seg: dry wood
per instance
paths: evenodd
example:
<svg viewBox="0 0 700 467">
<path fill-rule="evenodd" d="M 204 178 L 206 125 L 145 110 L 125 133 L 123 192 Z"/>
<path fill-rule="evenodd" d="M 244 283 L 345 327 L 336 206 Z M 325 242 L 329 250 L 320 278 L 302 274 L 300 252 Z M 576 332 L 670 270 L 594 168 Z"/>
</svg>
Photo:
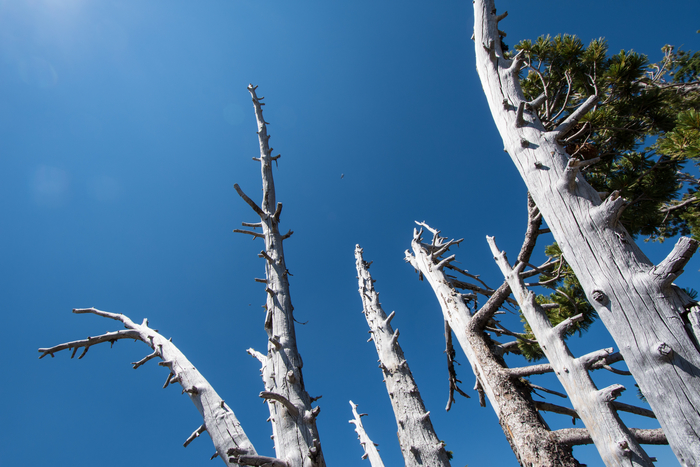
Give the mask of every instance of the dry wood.
<svg viewBox="0 0 700 467">
<path fill-rule="evenodd" d="M 270 138 L 262 111 L 262 98 L 256 95 L 257 86 L 249 85 L 248 89 L 252 97 L 256 116 L 261 157 L 255 159 L 260 161 L 263 191 L 263 199 L 260 207 L 244 193 L 238 185 L 234 186 L 238 193 L 260 218 L 260 223 L 255 223 L 252 227 L 261 227 L 266 248 L 259 254 L 265 260 L 266 308 L 265 329 L 268 335 L 267 355 L 249 350 L 262 364 L 261 372 L 265 388 L 261 395 L 268 403 L 277 460 L 290 467 L 324 467 L 325 463 L 321 448 L 315 420 L 321 408 L 311 408 L 311 399 L 305 388 L 302 373 L 303 362 L 297 348 L 293 312 L 283 248 L 283 239 L 290 235 L 280 235 L 279 226 L 282 203 L 277 203 L 271 164 L 280 157 L 272 155 L 272 150 L 268 144 Z M 242 465 L 263 465 L 249 462 L 263 462 L 259 459 L 237 458 Z"/>
<path fill-rule="evenodd" d="M 355 251 L 356 267 L 358 275 L 359 291 L 363 305 L 363 312 L 370 328 L 370 332 L 376 348 L 384 378 L 397 422 L 397 434 L 406 466 L 413 467 L 425 465 L 446 467 L 450 465 L 444 445 L 437 436 L 414 379 L 398 341 L 399 329 L 394 330 L 390 323 L 394 315 L 393 311 L 388 317 L 382 308 L 369 271 L 369 263 L 363 260 L 363 249 L 357 244 Z"/>
<path fill-rule="evenodd" d="M 593 97 L 586 102 L 580 112 L 574 112 L 556 131 L 547 132 L 534 112 L 524 112 L 524 125 L 519 126 L 515 109 L 525 100 L 519 83 L 518 72 L 522 64 L 521 58 L 507 59 L 501 49 L 493 0 L 475 0 L 475 45 L 478 71 L 490 109 L 507 151 L 515 164 L 569 264 L 578 278 L 587 296 L 618 346 L 629 368 L 655 413 L 681 465 L 700 465 L 700 355 L 684 325 L 685 303 L 671 284 L 697 246 L 695 241 L 682 239 L 666 261 L 656 268 L 641 251 L 617 220 L 626 202 L 614 192 L 602 202 L 599 195 L 579 173 L 580 164 L 569 156 L 557 140 L 564 136 L 569 124 L 590 107 Z"/>
<path fill-rule="evenodd" d="M 476 316 L 483 316 L 479 310 L 472 318 L 471 312 L 442 269 L 437 267 L 445 261 L 435 257 L 432 253 L 443 247 L 445 239 L 439 236 L 439 231 L 430 228 L 423 223 L 422 225 L 434 233 L 431 244 L 422 244 L 422 230 L 415 230 L 412 245 L 412 253 L 406 250 L 406 260 L 428 280 L 440 304 L 444 319 L 448 321 L 470 364 L 477 379 L 477 386 L 489 400 L 498 418 L 505 435 L 521 465 L 546 467 L 555 466 L 577 466 L 578 462 L 573 457 L 570 447 L 563 446 L 550 436 L 550 432 L 539 415 L 530 396 L 530 389 L 519 379 L 511 376 L 503 361 L 497 355 L 497 346 L 486 342 L 486 336 L 480 326 L 484 320 L 477 320 Z"/>
<path fill-rule="evenodd" d="M 587 428 L 592 439 L 606 466 L 611 467 L 620 467 L 639 466 L 652 467 L 653 463 L 618 416 L 612 405 L 612 400 L 606 400 L 591 379 L 587 368 L 592 361 L 598 361 L 602 357 L 597 353 L 589 358 L 573 358 L 562 336 L 550 322 L 545 311 L 536 303 L 534 293 L 528 290 L 519 274 L 525 264 L 520 263 L 512 270 L 504 253 L 498 250 L 493 237 L 487 237 L 491 250 L 519 305 L 521 311 L 560 382 L 566 391 L 576 412 Z M 605 349 L 605 355 L 612 353 L 612 349 Z"/>
<path fill-rule="evenodd" d="M 350 401 L 354 418 L 348 422 L 355 425 L 355 430 L 358 435 L 358 438 L 365 452 L 362 457 L 363 460 L 368 458 L 372 467 L 384 467 L 383 462 L 375 445 L 365 432 L 361 419 L 361 417 L 368 414 L 358 414 L 357 410 L 357 405 Z"/>
<path fill-rule="evenodd" d="M 73 309 L 74 313 L 81 314 L 88 313 L 122 322 L 128 330 L 107 333 L 103 335 L 63 344 L 48 348 L 40 348 L 41 358 L 47 355 L 51 355 L 62 350 L 73 349 L 73 356 L 77 349 L 83 348 L 82 358 L 91 346 L 105 342 L 113 343 L 120 339 L 133 339 L 142 341 L 155 351 L 138 362 L 131 363 L 135 369 L 156 356 L 161 359 L 160 365 L 170 369 L 166 386 L 171 382 L 177 382 L 188 395 L 203 418 L 204 424 L 191 435 L 185 443 L 185 447 L 206 429 L 212 439 L 218 455 L 227 465 L 236 465 L 229 461 L 229 453 L 256 456 L 256 452 L 252 444 L 245 434 L 234 413 L 208 382 L 173 343 L 154 330 L 148 327 L 148 321 L 144 320 L 140 326 L 124 315 L 106 312 L 92 308 L 86 309 Z"/>
</svg>

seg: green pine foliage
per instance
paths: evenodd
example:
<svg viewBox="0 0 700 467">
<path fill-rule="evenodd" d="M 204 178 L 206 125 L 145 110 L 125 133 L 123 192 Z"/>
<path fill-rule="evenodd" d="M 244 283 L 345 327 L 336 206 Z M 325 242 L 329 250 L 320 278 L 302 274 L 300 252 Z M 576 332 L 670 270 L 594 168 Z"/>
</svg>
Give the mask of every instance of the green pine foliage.
<svg viewBox="0 0 700 467">
<path fill-rule="evenodd" d="M 655 146 L 657 152 L 667 158 L 684 162 L 690 160 L 697 166 L 700 161 L 700 112 L 692 108 L 681 112 L 678 116 L 675 128 L 659 138 Z M 678 177 L 684 177 L 683 181 L 686 186 L 686 191 L 682 199 L 669 204 L 665 209 L 674 209 L 667 212 L 668 218 L 660 228 L 660 236 L 669 236 L 680 233 L 700 240 L 700 195 L 698 191 L 699 181 L 696 176 L 682 171 Z"/>
<path fill-rule="evenodd" d="M 561 142 L 571 157 L 582 159 L 601 158 L 584 172 L 587 179 L 602 194 L 617 191 L 629 202 L 621 221 L 632 235 L 658 240 L 679 234 L 692 234 L 700 239 L 700 205 L 695 203 L 699 178 L 686 170 L 698 161 L 698 130 L 692 119 L 700 108 L 700 84 L 697 79 L 700 68 L 700 54 L 677 50 L 669 45 L 663 48 L 664 56 L 660 63 L 650 63 L 646 56 L 632 51 L 622 51 L 610 56 L 605 39 L 595 39 L 586 46 L 575 35 L 541 36 L 536 42 L 524 41 L 514 47 L 525 58 L 526 65 L 521 72 L 521 82 L 526 98 L 531 100 L 544 95 L 544 104 L 538 108 L 538 116 L 547 129 L 554 129 L 592 94 L 598 93 L 599 101 L 593 111 L 588 113 Z M 693 198 L 681 207 L 669 209 Z"/>
<path fill-rule="evenodd" d="M 554 130 L 592 95 L 598 95 L 597 104 L 558 141 L 572 159 L 595 161 L 581 171 L 589 183 L 605 197 L 616 191 L 628 202 L 620 220 L 631 236 L 660 241 L 681 234 L 700 240 L 700 170 L 700 52 L 683 51 L 669 45 L 662 47 L 663 57 L 658 63 L 651 63 L 647 57 L 632 50 L 611 55 L 604 38 L 592 40 L 587 46 L 575 35 L 546 35 L 534 41 L 526 40 L 517 44 L 512 52 L 502 43 L 503 50 L 512 57 L 517 53 L 525 62 L 520 71 L 520 83 L 526 99 L 532 103 L 527 112 L 535 112 L 546 130 Z M 585 331 L 596 319 L 595 310 L 587 301 L 579 282 L 554 243 L 545 249 L 547 256 L 558 259 L 559 268 L 540 276 L 539 284 L 551 291 L 536 297 L 554 326 L 579 314 L 583 318 L 568 330 L 567 336 Z M 544 356 L 521 312 L 525 332 L 518 335 L 518 352 L 529 360 L 538 360 Z"/>
<path fill-rule="evenodd" d="M 690 235 L 700 241 L 700 178 L 697 166 L 700 162 L 700 52 L 686 52 L 665 45 L 660 63 L 650 63 L 646 55 L 624 50 L 610 56 L 605 39 L 592 40 L 587 46 L 575 35 L 560 35 L 555 37 L 543 36 L 534 41 L 525 40 L 514 47 L 525 61 L 520 75 L 523 92 L 529 101 L 543 100 L 536 113 L 546 129 L 553 130 L 593 94 L 599 95 L 598 103 L 560 142 L 570 157 L 582 160 L 598 160 L 583 171 L 584 176 L 603 196 L 616 191 L 629 202 L 620 220 L 631 235 L 659 241 L 679 234 Z M 555 243 L 544 249 L 547 255 L 560 261 L 558 269 L 540 276 L 540 283 L 553 292 L 537 296 L 537 302 L 544 306 L 553 326 L 580 313 L 584 318 L 569 330 L 569 335 L 585 331 L 596 318 L 595 310 L 587 301 L 580 285 Z M 519 339 L 519 352 L 529 360 L 537 360 L 544 356 L 524 318 L 524 339 Z"/>
</svg>

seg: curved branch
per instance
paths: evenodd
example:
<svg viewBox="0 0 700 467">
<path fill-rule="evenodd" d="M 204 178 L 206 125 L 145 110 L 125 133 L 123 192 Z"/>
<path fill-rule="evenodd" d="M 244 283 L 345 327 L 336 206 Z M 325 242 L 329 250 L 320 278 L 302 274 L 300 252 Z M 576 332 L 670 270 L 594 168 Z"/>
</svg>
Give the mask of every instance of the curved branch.
<svg viewBox="0 0 700 467">
<path fill-rule="evenodd" d="M 93 338 L 61 344 L 53 347 L 38 349 L 42 354 L 40 358 L 46 355 L 51 355 L 62 350 L 84 348 L 83 356 L 92 345 L 107 342 L 113 342 L 118 339 L 129 338 L 142 341 L 155 351 L 134 365 L 134 369 L 158 355 L 162 360 L 161 364 L 169 369 L 168 382 L 178 382 L 189 396 L 203 418 L 204 423 L 200 429 L 207 429 L 219 456 L 226 462 L 228 450 L 235 448 L 242 453 L 255 455 L 256 451 L 243 430 L 240 423 L 233 412 L 208 382 L 173 343 L 154 330 L 148 327 L 146 319 L 140 326 L 124 315 L 112 313 L 93 308 L 73 309 L 75 314 L 93 314 L 122 322 L 128 330 L 109 333 Z"/>
</svg>

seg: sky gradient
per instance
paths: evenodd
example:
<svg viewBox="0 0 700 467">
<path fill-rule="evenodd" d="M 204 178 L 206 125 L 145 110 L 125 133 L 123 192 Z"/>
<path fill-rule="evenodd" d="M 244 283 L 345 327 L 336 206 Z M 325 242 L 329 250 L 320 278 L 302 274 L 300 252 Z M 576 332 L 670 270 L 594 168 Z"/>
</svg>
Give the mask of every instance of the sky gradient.
<svg viewBox="0 0 700 467">
<path fill-rule="evenodd" d="M 491 407 L 479 408 L 467 361 L 458 349 L 458 373 L 472 399 L 461 399 L 445 414 L 448 387 L 441 312 L 431 290 L 403 260 L 416 220 L 428 223 L 450 237 L 466 239 L 455 253 L 462 266 L 497 288 L 502 279 L 484 238 L 491 234 L 512 257 L 521 244 L 526 218 L 525 187 L 502 147 L 475 72 L 470 2 L 215 0 L 200 2 L 152 0 L 0 0 L 0 181 L 1 296 L 6 334 L 0 345 L 7 362 L 0 409 L 0 465 L 173 467 L 207 465 L 214 449 L 206 435 L 184 449 L 181 444 L 202 423 L 197 411 L 178 388 L 161 389 L 168 372 L 152 362 L 134 372 L 130 364 L 151 352 L 144 344 L 124 341 L 94 348 L 80 361 L 63 352 L 39 361 L 36 349 L 119 329 L 113 322 L 93 316 L 73 315 L 70 309 L 89 306 L 143 320 L 173 340 L 231 406 L 260 454 L 274 455 L 257 363 L 245 349 L 265 350 L 264 286 L 253 281 L 264 274 L 260 240 L 231 232 L 256 216 L 232 189 L 235 182 L 257 202 L 261 192 L 257 135 L 247 83 L 258 84 L 273 149 L 282 156 L 274 172 L 278 198 L 284 205 L 280 229 L 296 232 L 284 245 L 296 318 L 298 345 L 304 361 L 304 379 L 310 396 L 323 395 L 318 425 L 328 466 L 368 466 L 351 424 L 350 398 L 370 415 L 362 420 L 388 467 L 402 464 L 391 407 L 361 310 L 353 256 L 355 243 L 363 247 L 386 312 L 397 311 L 392 325 L 401 329 L 400 341 L 436 429 L 455 456 L 452 466 L 517 466 Z M 509 45 L 544 34 L 575 33 L 585 42 L 606 36 L 612 52 L 631 48 L 658 62 L 663 44 L 698 50 L 700 2 L 686 0 L 664 8 L 652 1 L 499 1 L 510 16 L 500 24 Z M 571 345 L 576 355 L 611 345 L 600 323 Z M 698 289 L 700 262 L 694 258 L 677 284 Z M 641 245 L 654 262 L 661 261 L 674 243 Z M 575 449 L 576 458 L 592 467 L 602 464 L 592 447 Z M 667 447 L 649 447 L 661 465 L 675 465 Z M 627 377 L 624 402 L 637 403 L 633 381 Z M 566 416 L 547 416 L 552 427 L 571 426 Z M 594 376 L 600 387 L 614 381 L 604 374 Z M 644 420 L 627 417 L 633 427 L 651 426 Z M 558 384 L 544 377 L 534 382 L 557 389 Z"/>
</svg>

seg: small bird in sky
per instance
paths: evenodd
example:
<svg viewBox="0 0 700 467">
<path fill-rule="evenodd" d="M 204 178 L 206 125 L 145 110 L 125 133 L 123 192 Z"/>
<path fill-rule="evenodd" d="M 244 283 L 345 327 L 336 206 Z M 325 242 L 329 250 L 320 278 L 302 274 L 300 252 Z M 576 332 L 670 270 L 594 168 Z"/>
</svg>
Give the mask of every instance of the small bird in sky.
<svg viewBox="0 0 700 467">
<path fill-rule="evenodd" d="M 342 180 L 344 177 L 344 173 L 342 173 L 340 177 Z"/>
</svg>

